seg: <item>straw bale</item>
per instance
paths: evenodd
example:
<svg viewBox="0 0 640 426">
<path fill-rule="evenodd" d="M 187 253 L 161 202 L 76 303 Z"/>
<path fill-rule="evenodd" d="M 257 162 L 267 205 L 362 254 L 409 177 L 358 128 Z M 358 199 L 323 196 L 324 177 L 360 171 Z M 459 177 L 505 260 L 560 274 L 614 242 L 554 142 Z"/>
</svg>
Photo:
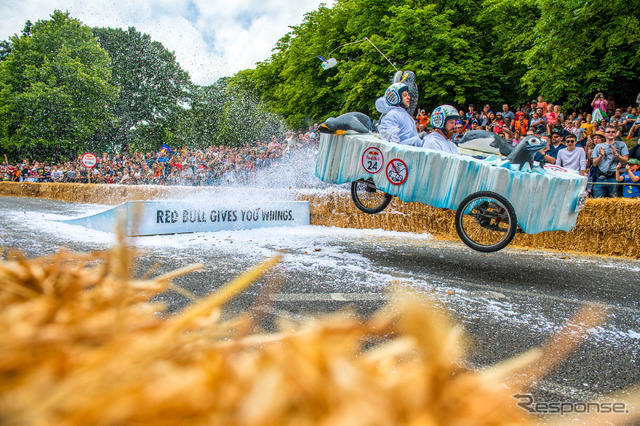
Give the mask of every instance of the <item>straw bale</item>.
<svg viewBox="0 0 640 426">
<path fill-rule="evenodd" d="M 532 235 L 517 234 L 511 246 L 579 252 L 590 254 L 623 256 L 640 260 L 640 217 L 637 213 L 640 201 L 633 199 L 588 199 L 584 209 L 579 215 L 575 228 L 569 232 L 546 232 Z M 311 206 L 310 223 L 314 225 L 364 229 L 380 229 L 404 232 L 427 233 L 441 239 L 458 240 L 454 222 L 455 212 L 451 210 L 438 209 L 418 203 L 403 203 L 395 196 L 387 210 L 373 216 L 360 212 L 354 205 L 348 192 L 339 190 L 315 194 L 299 193 L 297 199 L 309 201 Z M 73 184 L 0 182 L 0 196 L 17 196 L 50 198 L 64 201 L 115 205 L 132 200 L 151 200 L 181 196 L 182 187 Z M 188 188 L 193 192 L 210 192 L 212 188 Z"/>
<path fill-rule="evenodd" d="M 523 389 L 512 384 L 529 385 L 563 359 L 590 327 L 601 324 L 604 314 L 596 306 L 580 313 L 544 349 L 480 373 L 462 367 L 466 348 L 464 334 L 436 304 L 406 289 L 393 291 L 390 304 L 366 320 L 344 311 L 300 324 L 296 329 L 267 334 L 259 330 L 260 317 L 254 310 L 224 321 L 221 311 L 229 301 L 278 264 L 279 255 L 269 259 L 202 299 L 197 299 L 180 314 L 166 316 L 163 305 L 153 302 L 153 296 L 173 288 L 169 280 L 200 267 L 194 264 L 148 280 L 130 279 L 134 253 L 121 236 L 119 245 L 108 252 L 82 254 L 63 252 L 29 261 L 16 252 L 0 263 L 0 406 L 0 419 L 6 424 L 124 424 L 325 425 L 452 424 L 469 425 L 534 424 L 526 412 L 517 407 L 511 395 Z M 629 415 L 614 420 L 629 421 Z"/>
</svg>

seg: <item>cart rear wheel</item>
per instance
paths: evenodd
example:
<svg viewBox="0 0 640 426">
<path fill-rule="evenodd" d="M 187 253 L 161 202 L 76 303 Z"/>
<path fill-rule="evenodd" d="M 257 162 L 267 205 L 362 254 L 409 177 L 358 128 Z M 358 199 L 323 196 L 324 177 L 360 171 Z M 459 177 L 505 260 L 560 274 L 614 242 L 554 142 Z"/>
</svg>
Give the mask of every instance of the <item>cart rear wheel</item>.
<svg viewBox="0 0 640 426">
<path fill-rule="evenodd" d="M 483 252 L 494 252 L 506 247 L 514 238 L 517 228 L 516 211 L 506 198 L 496 193 L 488 191 L 482 191 L 470 195 L 463 200 L 456 211 L 455 222 L 457 232 L 462 241 L 472 249 Z"/>
<path fill-rule="evenodd" d="M 392 195 L 387 194 L 377 189 L 371 178 L 367 180 L 363 180 L 353 181 L 351 184 L 351 193 L 353 201 L 357 208 L 365 213 L 374 214 L 381 212 L 386 208 L 392 199 Z"/>
</svg>

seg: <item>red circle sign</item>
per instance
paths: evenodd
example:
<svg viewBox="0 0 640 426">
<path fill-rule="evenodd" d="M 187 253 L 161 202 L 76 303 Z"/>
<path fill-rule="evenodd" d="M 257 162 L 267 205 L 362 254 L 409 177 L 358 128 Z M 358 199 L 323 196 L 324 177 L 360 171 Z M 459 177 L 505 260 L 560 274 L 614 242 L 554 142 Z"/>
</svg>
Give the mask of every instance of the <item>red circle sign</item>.
<svg viewBox="0 0 640 426">
<path fill-rule="evenodd" d="M 97 162 L 97 158 L 94 154 L 90 153 L 85 153 L 81 158 L 81 162 L 84 166 L 88 168 L 92 168 L 96 166 Z"/>
<path fill-rule="evenodd" d="M 362 156 L 362 166 L 368 173 L 373 174 L 377 173 L 381 170 L 384 163 L 384 158 L 382 152 L 378 148 L 372 147 L 368 147 L 364 152 Z"/>
<path fill-rule="evenodd" d="M 406 163 L 399 159 L 392 159 L 388 164 L 386 170 L 386 174 L 387 178 L 390 183 L 395 185 L 399 185 L 403 184 L 406 180 L 408 176 L 408 169 Z"/>
</svg>

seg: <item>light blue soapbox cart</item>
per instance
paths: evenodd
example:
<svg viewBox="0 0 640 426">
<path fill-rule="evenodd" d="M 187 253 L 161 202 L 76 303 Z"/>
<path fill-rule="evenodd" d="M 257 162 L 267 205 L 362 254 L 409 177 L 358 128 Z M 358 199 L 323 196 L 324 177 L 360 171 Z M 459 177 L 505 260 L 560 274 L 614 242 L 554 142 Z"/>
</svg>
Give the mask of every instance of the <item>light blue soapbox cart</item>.
<svg viewBox="0 0 640 426">
<path fill-rule="evenodd" d="M 344 134 L 340 135 L 323 133 L 321 136 L 315 175 L 325 182 L 336 184 L 351 183 L 351 195 L 354 203 L 363 212 L 373 214 L 383 211 L 395 195 L 405 202 L 418 202 L 435 207 L 456 210 L 455 225 L 460 239 L 472 249 L 484 252 L 492 252 L 505 248 L 519 231 L 529 234 L 555 230 L 570 231 L 574 226 L 587 197 L 586 188 L 587 178 L 573 171 L 550 165 L 544 167 L 512 164 L 503 157 L 491 156 L 486 159 L 455 155 L 433 150 L 385 142 L 373 134 Z"/>
</svg>

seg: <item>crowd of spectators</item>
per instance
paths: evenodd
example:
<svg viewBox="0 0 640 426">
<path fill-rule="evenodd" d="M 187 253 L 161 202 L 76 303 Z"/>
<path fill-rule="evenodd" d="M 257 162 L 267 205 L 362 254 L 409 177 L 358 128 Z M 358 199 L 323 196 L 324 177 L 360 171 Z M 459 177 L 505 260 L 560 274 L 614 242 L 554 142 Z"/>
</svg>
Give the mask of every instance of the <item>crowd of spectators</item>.
<svg viewBox="0 0 640 426">
<path fill-rule="evenodd" d="M 640 130 L 640 118 L 638 106 L 617 107 L 614 99 L 608 99 L 600 92 L 594 97 L 589 110 L 579 109 L 565 110 L 559 105 L 554 105 L 545 101 L 541 95 L 538 99 L 519 106 L 513 110 L 505 103 L 499 111 L 494 112 L 488 103 L 478 110 L 471 103 L 466 110 L 460 109 L 454 132 L 449 139 L 457 145 L 468 130 L 483 130 L 495 133 L 509 141 L 515 146 L 527 135 L 536 135 L 547 141 L 547 147 L 536 155 L 536 160 L 572 169 L 589 176 L 589 181 L 606 183 L 611 186 L 599 185 L 589 185 L 589 192 L 596 197 L 622 195 L 626 197 L 640 197 L 640 172 L 634 174 L 636 161 L 640 163 L 640 151 L 638 143 L 638 134 Z M 419 110 L 416 119 L 416 126 L 419 134 L 428 133 L 430 129 L 430 115 L 423 110 Z M 615 186 L 616 182 L 628 183 L 623 189 Z M 616 169 L 621 176 L 622 180 L 616 179 Z"/>
<path fill-rule="evenodd" d="M 280 139 L 275 136 L 269 141 L 260 141 L 237 148 L 222 145 L 193 150 L 186 148 L 171 150 L 164 149 L 154 152 L 109 155 L 105 152 L 97 158 L 97 164 L 91 169 L 83 166 L 80 157 L 73 161 L 53 163 L 25 159 L 18 164 L 10 164 L 5 160 L 0 168 L 0 181 L 31 182 L 61 182 L 115 184 L 150 184 L 195 186 L 210 185 L 248 184 L 253 183 L 259 170 L 273 168 L 294 152 L 302 150 L 313 151 L 317 149 L 318 135 L 311 126 L 306 133 L 301 130 L 297 132 L 289 131 Z"/>
<path fill-rule="evenodd" d="M 640 152 L 638 141 L 640 130 L 639 106 L 617 107 L 613 99 L 607 99 L 599 92 L 591 104 L 591 110 L 577 109 L 567 110 L 547 102 L 541 96 L 514 109 L 505 104 L 495 113 L 488 103 L 478 110 L 472 105 L 459 111 L 460 118 L 450 139 L 457 144 L 468 130 L 483 130 L 493 132 L 510 141 L 515 146 L 527 135 L 537 135 L 547 141 L 547 147 L 536 155 L 536 160 L 573 169 L 589 176 L 589 181 L 613 184 L 619 182 L 633 184 L 621 190 L 613 185 L 604 192 L 605 185 L 595 185 L 592 196 L 640 196 L 640 172 L 636 172 L 635 162 L 640 163 Z M 316 150 L 319 137 L 316 124 L 305 131 L 287 131 L 283 138 L 272 137 L 271 141 L 260 141 L 238 148 L 221 145 L 195 150 L 187 148 L 110 156 L 106 153 L 99 157 L 97 165 L 90 170 L 82 165 L 80 159 L 58 163 L 25 160 L 11 165 L 5 159 L 0 168 L 0 181 L 57 182 L 124 184 L 201 185 L 250 184 L 255 180 L 257 171 L 270 168 L 278 164 L 295 150 Z M 416 119 L 416 128 L 421 136 L 431 131 L 430 115 L 419 109 Z"/>
</svg>

